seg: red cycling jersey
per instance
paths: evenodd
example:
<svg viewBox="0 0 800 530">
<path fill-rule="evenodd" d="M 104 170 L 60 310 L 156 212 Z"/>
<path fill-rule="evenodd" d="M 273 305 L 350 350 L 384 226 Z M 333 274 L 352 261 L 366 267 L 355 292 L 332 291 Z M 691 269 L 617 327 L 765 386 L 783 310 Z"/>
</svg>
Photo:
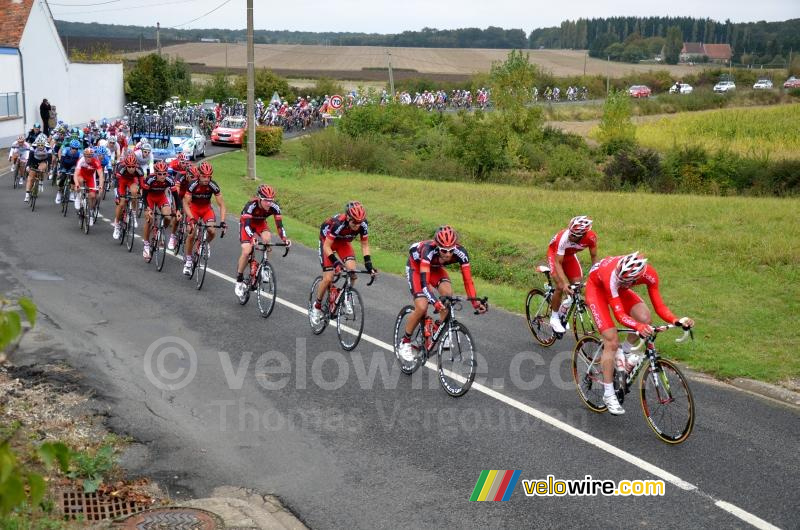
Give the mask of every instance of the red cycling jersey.
<svg viewBox="0 0 800 530">
<path fill-rule="evenodd" d="M 642 302 L 641 298 L 630 288 L 636 285 L 646 285 L 650 299 L 657 314 L 666 322 L 673 323 L 679 320 L 669 309 L 664 302 L 659 291 L 659 278 L 657 273 L 651 265 L 647 264 L 643 273 L 632 285 L 628 286 L 621 285 L 616 276 L 616 268 L 618 263 L 624 256 L 606 257 L 593 266 L 589 274 L 585 292 L 586 303 L 591 311 L 599 332 L 615 327 L 609 312 L 609 305 L 617 320 L 624 326 L 640 331 L 646 326 L 632 318 L 629 313 L 632 307 L 637 303 Z"/>
<path fill-rule="evenodd" d="M 335 215 L 324 222 L 320 228 L 320 240 L 328 239 L 332 241 L 339 240 L 352 241 L 358 235 L 362 241 L 368 240 L 368 223 L 366 219 L 360 223 L 357 229 L 353 230 L 348 223 L 347 215 L 342 213 Z"/>
<path fill-rule="evenodd" d="M 286 237 L 285 229 L 282 224 L 282 218 L 280 208 L 277 203 L 272 202 L 270 207 L 266 210 L 260 207 L 260 200 L 252 200 L 246 204 L 241 213 L 240 220 L 240 242 L 244 243 L 252 240 L 253 236 L 269 229 L 266 220 L 270 216 L 274 216 L 277 231 L 281 239 L 285 241 Z"/>
<path fill-rule="evenodd" d="M 95 157 L 88 159 L 81 157 L 76 165 L 78 176 L 84 180 L 88 188 L 96 188 L 97 184 L 95 181 L 96 172 L 101 170 L 101 162 Z"/>
<path fill-rule="evenodd" d="M 561 229 L 552 239 L 548 247 L 547 259 L 551 271 L 555 271 L 556 256 L 565 256 L 562 260 L 562 268 L 568 279 L 582 278 L 582 268 L 575 254 L 587 248 L 595 249 L 597 245 L 597 237 L 595 232 L 590 230 L 577 242 L 574 242 L 569 239 L 570 233 L 568 229 Z"/>
<path fill-rule="evenodd" d="M 427 240 L 410 245 L 406 272 L 410 290 L 415 298 L 424 296 L 432 303 L 436 303 L 436 298 L 427 286 L 432 285 L 436 286 L 443 281 L 449 281 L 449 277 L 444 269 L 446 265 L 457 263 L 459 264 L 466 292 L 470 298 L 476 297 L 476 292 L 471 275 L 471 268 L 467 251 L 460 245 L 456 245 L 446 262 L 439 253 L 439 248 L 433 240 Z"/>
</svg>

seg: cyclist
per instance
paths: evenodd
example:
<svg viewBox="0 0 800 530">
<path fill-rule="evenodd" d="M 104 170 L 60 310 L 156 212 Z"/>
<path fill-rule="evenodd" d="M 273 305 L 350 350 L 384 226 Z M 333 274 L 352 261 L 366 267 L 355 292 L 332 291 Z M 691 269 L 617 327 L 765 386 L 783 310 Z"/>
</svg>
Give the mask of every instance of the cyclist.
<svg viewBox="0 0 800 530">
<path fill-rule="evenodd" d="M 145 200 L 146 200 L 145 223 L 143 231 L 143 257 L 147 262 L 151 259 L 150 236 L 151 229 L 154 216 L 152 211 L 157 207 L 164 216 L 170 216 L 172 213 L 171 203 L 169 193 L 176 197 L 177 189 L 175 182 L 168 174 L 168 168 L 166 163 L 160 161 L 154 164 L 153 174 L 147 177 L 142 183 L 142 188 L 146 191 Z"/>
<path fill-rule="evenodd" d="M 121 235 L 119 224 L 122 214 L 127 205 L 126 195 L 131 195 L 132 205 L 134 211 L 138 206 L 138 200 L 139 185 L 144 175 L 135 156 L 130 152 L 117 166 L 116 170 L 117 186 L 115 190 L 115 201 L 116 207 L 114 220 L 112 224 L 113 228 L 113 239 L 118 240 Z M 137 226 L 136 216 L 134 214 L 132 222 Z"/>
<path fill-rule="evenodd" d="M 81 155 L 80 149 L 82 144 L 77 138 L 70 141 L 68 146 L 62 150 L 59 160 L 59 169 L 57 183 L 58 192 L 55 200 L 56 204 L 60 204 L 62 200 L 66 200 L 62 195 L 61 191 L 65 179 L 74 172 L 75 167 L 79 160 Z M 72 198 L 74 201 L 74 192 L 70 186 Z"/>
<path fill-rule="evenodd" d="M 115 135 L 109 135 L 107 141 L 106 147 L 108 150 L 112 168 L 121 160 L 121 151 L 119 146 Z"/>
<path fill-rule="evenodd" d="M 33 128 L 29 130 L 25 139 L 27 143 L 32 145 L 36 140 L 41 133 L 42 135 L 41 126 L 39 123 L 34 123 Z"/>
<path fill-rule="evenodd" d="M 576 216 L 570 222 L 567 228 L 560 231 L 551 239 L 548 249 L 548 264 L 555 283 L 555 290 L 551 302 L 552 313 L 550 319 L 551 326 L 556 333 L 562 333 L 566 331 L 560 319 L 569 307 L 569 298 L 565 302 L 562 307 L 562 296 L 565 291 L 569 296 L 573 294 L 569 284 L 579 282 L 583 277 L 582 269 L 576 253 L 588 248 L 593 266 L 598 261 L 597 254 L 597 235 L 592 229 L 592 219 L 586 216 Z"/>
<path fill-rule="evenodd" d="M 260 185 L 257 191 L 256 198 L 245 205 L 241 213 L 240 222 L 240 240 L 242 251 L 238 261 L 237 274 L 237 282 L 235 286 L 235 294 L 240 298 L 245 294 L 246 286 L 243 278 L 243 274 L 254 245 L 260 237 L 262 242 L 267 243 L 272 239 L 267 222 L 267 218 L 272 215 L 275 221 L 276 229 L 282 242 L 290 246 L 291 242 L 286 236 L 279 205 L 275 200 L 275 190 L 269 185 Z M 269 246 L 266 251 L 271 252 Z"/>
<path fill-rule="evenodd" d="M 694 326 L 694 321 L 688 317 L 678 318 L 670 310 L 663 301 L 659 290 L 659 277 L 652 265 L 647 263 L 647 259 L 636 251 L 628 255 L 605 258 L 593 266 L 588 276 L 585 294 L 586 304 L 590 308 L 597 328 L 602 336 L 603 346 L 601 365 L 603 371 L 604 401 L 611 414 L 620 415 L 625 412 L 618 400 L 613 387 L 613 376 L 615 364 L 619 369 L 630 369 L 638 363 L 639 359 L 635 354 L 624 355 L 626 351 L 630 351 L 630 340 L 635 340 L 635 336 L 629 335 L 629 340 L 620 348 L 618 335 L 609 310 L 610 305 L 616 319 L 624 326 L 636 330 L 641 337 L 648 337 L 653 333 L 650 310 L 640 297 L 631 288 L 636 285 L 646 285 L 649 297 L 657 314 L 665 321 L 688 328 Z"/>
<path fill-rule="evenodd" d="M 220 211 L 221 226 L 223 230 L 228 227 L 225 222 L 226 209 L 220 187 L 212 178 L 213 174 L 213 168 L 210 163 L 204 161 L 197 168 L 197 178 L 188 185 L 184 198 L 184 206 L 183 210 L 188 219 L 188 231 L 185 252 L 186 259 L 183 272 L 187 276 L 192 274 L 192 255 L 195 237 L 194 224 L 199 218 L 207 225 L 214 224 L 216 220 L 215 213 L 211 205 L 211 196 L 215 198 Z M 208 226 L 207 250 L 210 256 L 210 244 L 215 236 L 215 228 Z"/>
<path fill-rule="evenodd" d="M 425 315 L 429 304 L 434 304 L 434 311 L 440 315 L 435 325 L 438 327 L 445 318 L 447 309 L 433 294 L 433 289 L 437 289 L 440 295 L 452 296 L 453 292 L 449 276 L 444 266 L 458 262 L 460 268 L 465 289 L 468 297 L 476 298 L 476 292 L 472 278 L 468 253 L 465 248 L 458 243 L 458 234 L 450 225 L 444 225 L 437 229 L 432 240 L 426 240 L 415 243 L 409 247 L 409 257 L 406 267 L 406 276 L 409 288 L 414 300 L 415 310 L 409 315 L 399 349 L 399 354 L 404 360 L 413 361 L 415 357 L 414 347 L 410 340 L 414 329 Z M 471 304 L 480 313 L 484 313 L 488 308 L 482 303 L 474 299 Z"/>
<path fill-rule="evenodd" d="M 356 263 L 351 242 L 357 235 L 360 239 L 362 252 L 366 269 L 373 275 L 377 274 L 377 269 L 373 268 L 368 240 L 368 223 L 365 209 L 359 201 L 351 201 L 346 204 L 344 213 L 337 214 L 327 220 L 321 225 L 319 240 L 319 258 L 323 274 L 310 315 L 311 322 L 314 326 L 318 325 L 323 315 L 321 301 L 333 279 L 335 267 L 351 270 L 356 270 Z M 352 281 L 357 280 L 353 274 Z"/>
<path fill-rule="evenodd" d="M 12 143 L 9 153 L 9 161 L 13 164 L 19 159 L 19 168 L 18 173 L 13 175 L 13 178 L 19 178 L 19 184 L 22 184 L 23 176 L 23 168 L 26 167 L 30 151 L 32 147 L 26 140 L 24 135 L 19 135 L 16 141 Z"/>
<path fill-rule="evenodd" d="M 24 200 L 26 203 L 30 201 L 30 194 L 34 181 L 36 171 L 46 172 L 50 162 L 50 153 L 47 148 L 47 138 L 41 133 L 35 140 L 31 153 L 29 154 L 26 167 L 28 176 L 26 184 L 26 188 Z M 42 190 L 42 182 L 40 181 L 38 185 Z"/>
<path fill-rule="evenodd" d="M 76 192 L 74 200 L 74 205 L 76 210 L 80 209 L 80 195 L 79 190 L 85 182 L 87 189 L 90 209 L 94 209 L 96 204 L 96 191 L 103 188 L 104 182 L 104 174 L 99 160 L 95 157 L 93 148 L 88 147 L 83 151 L 83 155 L 79 160 L 75 166 L 73 177 L 74 184 Z M 90 214 L 89 219 L 90 226 L 94 224 L 94 216 Z"/>
<path fill-rule="evenodd" d="M 145 177 L 153 172 L 154 164 L 154 158 L 152 152 L 152 148 L 150 144 L 146 142 L 142 142 L 141 147 L 133 151 L 139 162 L 140 167 Z"/>
</svg>

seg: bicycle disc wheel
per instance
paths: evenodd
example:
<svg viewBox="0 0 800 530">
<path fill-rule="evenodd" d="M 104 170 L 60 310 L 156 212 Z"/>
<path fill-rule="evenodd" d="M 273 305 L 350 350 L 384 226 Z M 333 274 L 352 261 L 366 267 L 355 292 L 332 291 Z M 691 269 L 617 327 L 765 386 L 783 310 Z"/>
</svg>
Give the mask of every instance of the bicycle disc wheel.
<svg viewBox="0 0 800 530">
<path fill-rule="evenodd" d="M 600 358 L 602 354 L 602 344 L 596 337 L 588 336 L 578 341 L 575 347 L 572 358 L 572 374 L 580 398 L 589 409 L 595 412 L 605 412 L 607 408 L 603 400 L 604 390 L 602 368 L 600 364 Z"/>
<path fill-rule="evenodd" d="M 196 267 L 196 289 L 198 290 L 202 289 L 206 272 L 207 266 L 208 255 L 207 250 L 207 243 L 203 242 L 201 245 L 200 250 L 198 257 L 198 261 Z"/>
<path fill-rule="evenodd" d="M 327 307 L 327 291 L 323 299 L 322 309 L 323 315 L 316 327 L 311 321 L 311 317 L 310 316 L 316 300 L 316 295 L 319 285 L 322 280 L 322 276 L 318 276 L 313 282 L 311 287 L 307 309 L 309 317 L 309 323 L 314 334 L 317 335 L 321 334 L 327 326 L 328 322 Z"/>
<path fill-rule="evenodd" d="M 535 340 L 545 347 L 550 346 L 555 342 L 556 338 L 554 331 L 550 325 L 549 320 L 552 311 L 548 300 L 544 291 L 540 289 L 536 288 L 529 291 L 526 301 L 526 319 L 530 330 Z"/>
<path fill-rule="evenodd" d="M 274 308 L 276 297 L 276 280 L 274 270 L 269 263 L 265 263 L 258 269 L 257 277 L 252 280 L 257 282 L 257 302 L 260 313 L 263 318 L 268 318 L 271 314 Z"/>
<path fill-rule="evenodd" d="M 156 264 L 157 269 L 159 272 L 163 270 L 164 264 L 166 260 L 166 246 L 164 240 L 164 230 L 165 229 L 161 228 L 157 230 L 155 242 L 155 246 L 153 250 L 155 252 Z"/>
<path fill-rule="evenodd" d="M 364 306 L 359 292 L 355 289 L 351 288 L 348 292 L 343 293 L 339 308 L 337 312 L 337 334 L 342 348 L 347 351 L 351 351 L 358 345 L 363 331 L 364 321 Z"/>
<path fill-rule="evenodd" d="M 440 383 L 445 391 L 452 397 L 459 397 L 464 395 L 470 388 L 475 376 L 477 367 L 476 347 L 473 339 L 468 329 L 459 323 L 453 323 L 449 333 L 446 329 L 438 342 L 438 373 Z"/>
<path fill-rule="evenodd" d="M 656 366 L 650 366 L 645 370 L 640 379 L 640 395 L 643 412 L 648 424 L 657 436 L 663 441 L 670 444 L 679 444 L 686 440 L 692 431 L 695 419 L 693 398 L 686 379 L 677 367 L 670 361 L 663 359 L 658 359 Z"/>
<path fill-rule="evenodd" d="M 577 308 L 573 310 L 572 319 L 572 327 L 576 342 L 585 336 L 597 336 L 598 334 L 593 321 L 592 317 L 587 310 L 578 311 Z"/>
<path fill-rule="evenodd" d="M 394 353 L 400 365 L 401 370 L 404 374 L 409 375 L 413 374 L 422 364 L 423 356 L 421 352 L 417 356 L 414 361 L 405 361 L 399 354 L 399 349 L 401 341 L 405 333 L 406 323 L 410 315 L 414 310 L 413 306 L 407 305 L 401 309 L 397 316 L 394 331 Z M 412 333 L 411 344 L 417 347 L 418 351 L 425 346 L 424 345 L 421 325 L 417 325 Z"/>
</svg>

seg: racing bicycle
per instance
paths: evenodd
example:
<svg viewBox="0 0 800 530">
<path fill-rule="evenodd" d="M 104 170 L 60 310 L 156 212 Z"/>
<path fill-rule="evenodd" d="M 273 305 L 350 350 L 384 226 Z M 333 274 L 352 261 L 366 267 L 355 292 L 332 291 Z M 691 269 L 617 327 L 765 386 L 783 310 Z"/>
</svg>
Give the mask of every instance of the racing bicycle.
<svg viewBox="0 0 800 530">
<path fill-rule="evenodd" d="M 618 400 L 622 404 L 639 374 L 640 400 L 646 421 L 658 438 L 669 444 L 679 444 L 686 440 L 692 431 L 695 419 L 694 400 L 686 378 L 674 363 L 661 357 L 655 346 L 656 337 L 660 333 L 679 326 L 663 325 L 654 328 L 653 334 L 639 343 L 633 350 L 639 350 L 644 345 L 644 355 L 631 370 L 615 369 L 613 384 Z M 601 413 L 607 410 L 603 400 L 604 389 L 601 361 L 603 348 L 601 339 L 594 336 L 585 336 L 576 344 L 572 361 L 572 373 L 580 398 L 590 410 Z M 684 335 L 675 341 L 681 343 L 693 336 L 691 328 L 684 328 Z M 632 329 L 617 329 L 621 334 L 636 334 Z"/>
<path fill-rule="evenodd" d="M 480 302 L 488 308 L 488 298 L 463 298 L 452 296 L 442 296 L 438 299 L 448 309 L 446 319 L 437 326 L 430 315 L 426 314 L 423 320 L 416 326 L 411 339 L 412 347 L 417 353 L 414 361 L 406 361 L 399 354 L 400 343 L 405 333 L 407 319 L 414 310 L 414 306 L 408 305 L 401 309 L 396 319 L 394 334 L 394 351 L 403 373 L 411 375 L 421 366 L 425 365 L 429 357 L 435 352 L 438 358 L 438 375 L 441 386 L 452 397 L 462 397 L 470 388 L 474 380 L 477 368 L 477 358 L 475 341 L 466 326 L 455 319 L 454 312 L 462 309 L 462 300 Z"/>
<path fill-rule="evenodd" d="M 274 308 L 276 297 L 276 278 L 274 270 L 268 259 L 268 248 L 273 247 L 285 247 L 283 258 L 287 255 L 290 247 L 285 243 L 274 244 L 270 243 L 256 243 L 251 250 L 245 270 L 244 282 L 247 288 L 243 296 L 239 298 L 239 303 L 244 306 L 249 300 L 251 291 L 255 291 L 257 295 L 257 304 L 262 318 L 268 318 Z M 261 261 L 255 260 L 255 251 L 262 252 Z"/>
<path fill-rule="evenodd" d="M 367 270 L 344 270 L 338 265 L 334 272 L 334 276 L 327 293 L 322 302 L 322 316 L 319 323 L 315 326 L 311 320 L 311 312 L 315 304 L 319 284 L 322 280 L 322 276 L 316 277 L 312 284 L 309 296 L 308 307 L 309 322 L 315 335 L 321 334 L 332 319 L 336 319 L 337 333 L 339 342 L 344 350 L 351 351 L 357 346 L 363 333 L 364 319 L 364 305 L 360 294 L 353 286 L 353 279 L 356 274 L 368 274 L 372 276 L 367 286 L 371 285 L 374 281 L 376 276 Z"/>
<path fill-rule="evenodd" d="M 195 234 L 194 247 L 192 250 L 192 262 L 191 273 L 188 277 L 190 280 L 195 277 L 196 287 L 197 290 L 202 289 L 207 268 L 207 264 L 210 254 L 208 236 L 208 228 L 221 228 L 220 238 L 224 238 L 225 232 L 227 226 L 224 222 L 217 224 L 207 224 L 201 219 L 197 219 L 194 225 Z"/>
<path fill-rule="evenodd" d="M 542 288 L 531 289 L 527 295 L 525 309 L 528 326 L 535 340 L 545 347 L 550 346 L 558 339 L 562 338 L 563 334 L 556 333 L 552 328 L 549 321 L 552 312 L 551 303 L 555 290 L 552 280 L 550 268 L 546 266 L 538 266 L 537 270 L 546 276 L 547 282 Z M 570 285 L 573 292 L 571 304 L 565 315 L 561 317 L 562 323 L 568 330 L 571 326 L 576 342 L 585 336 L 596 336 L 597 332 L 593 320 L 586 307 L 582 292 L 584 284 L 581 282 Z M 565 292 L 563 296 L 569 296 Z"/>
</svg>

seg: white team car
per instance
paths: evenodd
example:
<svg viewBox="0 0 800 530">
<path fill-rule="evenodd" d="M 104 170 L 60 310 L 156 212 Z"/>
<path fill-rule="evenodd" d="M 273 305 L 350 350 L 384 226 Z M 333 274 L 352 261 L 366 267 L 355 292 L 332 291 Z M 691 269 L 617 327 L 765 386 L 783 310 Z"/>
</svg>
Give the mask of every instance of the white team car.
<svg viewBox="0 0 800 530">
<path fill-rule="evenodd" d="M 177 148 L 180 147 L 183 153 L 192 160 L 205 155 L 206 138 L 194 125 L 176 125 L 170 138 L 171 143 Z"/>
</svg>

